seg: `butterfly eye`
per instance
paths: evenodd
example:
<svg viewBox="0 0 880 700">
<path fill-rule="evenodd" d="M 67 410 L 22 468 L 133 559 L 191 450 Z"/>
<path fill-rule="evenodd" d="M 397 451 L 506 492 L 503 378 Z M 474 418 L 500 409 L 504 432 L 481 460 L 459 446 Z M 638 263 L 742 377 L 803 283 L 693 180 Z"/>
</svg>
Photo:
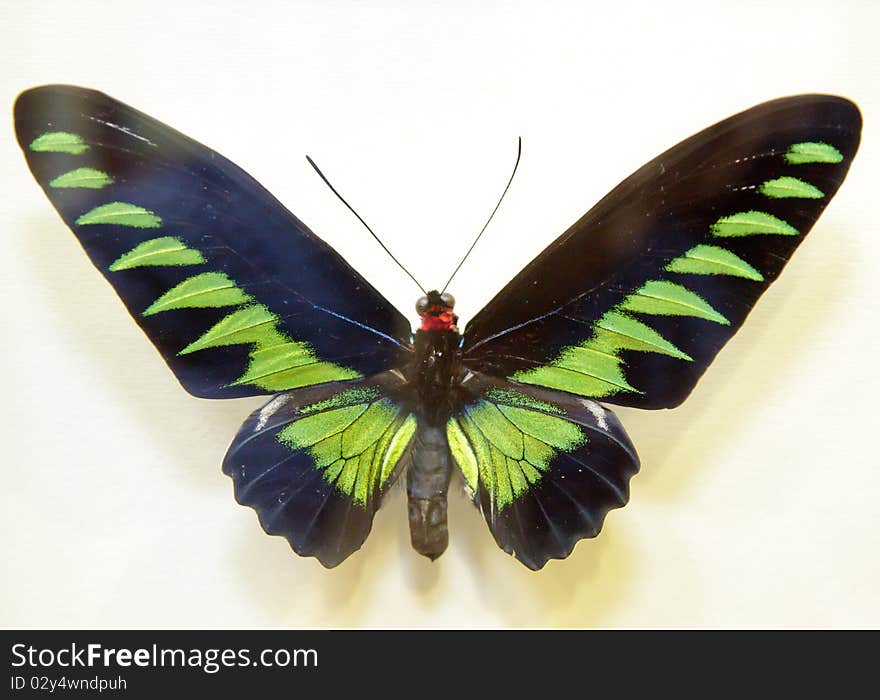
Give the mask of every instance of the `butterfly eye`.
<svg viewBox="0 0 880 700">
<path fill-rule="evenodd" d="M 428 311 L 429 305 L 429 301 L 426 295 L 417 300 L 415 307 L 418 314 L 422 315 Z"/>
<path fill-rule="evenodd" d="M 440 295 L 440 297 L 442 304 L 450 308 L 454 307 L 455 303 L 455 298 L 450 294 L 445 292 Z"/>
</svg>

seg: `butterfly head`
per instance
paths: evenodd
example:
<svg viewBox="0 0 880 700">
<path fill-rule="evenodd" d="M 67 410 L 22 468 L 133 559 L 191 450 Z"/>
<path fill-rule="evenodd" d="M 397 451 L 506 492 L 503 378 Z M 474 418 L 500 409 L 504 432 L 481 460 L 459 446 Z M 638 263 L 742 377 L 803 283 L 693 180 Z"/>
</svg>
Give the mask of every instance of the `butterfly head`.
<svg viewBox="0 0 880 700">
<path fill-rule="evenodd" d="M 458 318 L 453 312 L 455 301 L 454 297 L 448 293 L 434 290 L 428 292 L 426 296 L 421 297 L 416 304 L 416 310 L 422 320 L 420 330 L 424 331 L 439 330 L 449 330 L 457 332 L 456 325 Z"/>
</svg>

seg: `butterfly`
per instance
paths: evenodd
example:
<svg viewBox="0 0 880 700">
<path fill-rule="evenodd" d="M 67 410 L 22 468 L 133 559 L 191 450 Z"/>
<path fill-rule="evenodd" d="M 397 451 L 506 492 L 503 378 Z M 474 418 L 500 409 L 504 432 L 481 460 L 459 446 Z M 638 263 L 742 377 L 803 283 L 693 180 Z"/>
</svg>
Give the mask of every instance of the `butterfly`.
<svg viewBox="0 0 880 700">
<path fill-rule="evenodd" d="M 362 546 L 384 495 L 399 477 L 405 479 L 412 545 L 433 560 L 447 548 L 447 491 L 456 469 L 500 548 L 533 570 L 569 555 L 578 541 L 597 536 L 608 512 L 628 502 L 630 478 L 640 469 L 636 451 L 608 404 L 646 409 L 671 408 L 681 403 L 781 270 L 839 188 L 858 148 L 862 118 L 853 102 L 835 96 L 803 95 L 769 101 L 727 119 L 672 147 L 628 177 L 532 261 L 459 331 L 453 297 L 444 290 L 429 290 L 415 304 L 421 323 L 414 332 L 407 319 L 339 255 L 244 171 L 212 150 L 105 94 L 73 86 L 43 86 L 21 93 L 14 109 L 17 137 L 33 176 L 189 394 L 204 398 L 272 397 L 244 422 L 222 462 L 239 503 L 253 507 L 265 532 L 286 538 L 295 551 L 333 568 Z"/>
</svg>

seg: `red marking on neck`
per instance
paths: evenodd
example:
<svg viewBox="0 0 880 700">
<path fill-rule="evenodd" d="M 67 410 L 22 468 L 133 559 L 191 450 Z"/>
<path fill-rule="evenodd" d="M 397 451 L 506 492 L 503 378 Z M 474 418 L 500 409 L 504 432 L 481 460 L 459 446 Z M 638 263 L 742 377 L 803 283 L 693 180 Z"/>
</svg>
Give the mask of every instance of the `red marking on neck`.
<svg viewBox="0 0 880 700">
<path fill-rule="evenodd" d="M 420 328 L 423 331 L 448 330 L 457 331 L 456 324 L 457 318 L 454 314 L 451 307 L 433 306 L 427 312 L 421 315 L 422 322 Z"/>
</svg>

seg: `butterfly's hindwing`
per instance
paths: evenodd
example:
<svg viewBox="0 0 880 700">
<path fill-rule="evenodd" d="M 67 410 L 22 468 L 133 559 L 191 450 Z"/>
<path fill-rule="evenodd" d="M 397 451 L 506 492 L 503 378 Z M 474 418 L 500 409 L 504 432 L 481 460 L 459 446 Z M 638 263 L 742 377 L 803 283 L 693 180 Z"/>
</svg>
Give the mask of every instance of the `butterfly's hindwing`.
<svg viewBox="0 0 880 700">
<path fill-rule="evenodd" d="M 500 383 L 483 378 L 474 383 L 471 397 L 447 423 L 447 436 L 451 453 L 500 547 L 532 569 L 539 569 L 551 558 L 566 558 L 579 540 L 597 536 L 609 511 L 627 504 L 630 479 L 640 468 L 635 450 L 615 416 L 598 403 L 528 386 Z"/>
<path fill-rule="evenodd" d="M 370 376 L 398 364 L 405 355 L 410 332 L 408 321 L 354 270 L 242 170 L 218 154 L 149 117 L 101 93 L 68 86 L 50 86 L 27 91 L 15 102 L 16 133 L 35 177 L 99 270 L 104 274 L 188 391 L 199 396 L 218 398 L 272 393 L 319 383 Z"/>
<path fill-rule="evenodd" d="M 472 369 L 517 381 L 638 408 L 672 407 L 683 401 L 719 350 L 737 330 L 759 297 L 772 283 L 841 184 L 858 146 L 861 121 L 857 108 L 845 99 L 823 96 L 802 96 L 769 102 L 718 124 L 670 149 L 628 178 L 520 273 L 468 325 L 465 334 L 465 361 Z"/>
<path fill-rule="evenodd" d="M 325 566 L 334 567 L 359 548 L 367 537 L 383 494 L 396 479 L 416 428 L 416 419 L 393 398 L 399 381 L 390 373 L 366 380 L 338 383 L 280 394 L 249 416 L 230 446 L 222 470 L 233 479 L 237 502 L 254 508 L 266 533 L 285 537 L 299 555 L 317 557 Z"/>
</svg>

